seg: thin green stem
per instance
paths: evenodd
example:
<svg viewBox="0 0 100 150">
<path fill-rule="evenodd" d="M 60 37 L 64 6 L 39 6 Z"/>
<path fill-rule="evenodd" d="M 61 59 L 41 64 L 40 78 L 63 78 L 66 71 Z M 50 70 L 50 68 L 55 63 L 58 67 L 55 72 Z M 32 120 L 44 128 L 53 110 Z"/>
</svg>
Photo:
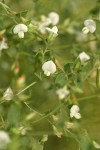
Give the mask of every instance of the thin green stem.
<svg viewBox="0 0 100 150">
<path fill-rule="evenodd" d="M 0 5 L 5 9 L 8 14 L 16 15 L 15 14 L 17 13 L 13 11 L 7 6 L 7 5 L 1 2 L 0 1 Z"/>
<path fill-rule="evenodd" d="M 76 42 L 72 44 L 60 45 L 55 45 L 51 47 L 55 48 L 56 46 L 56 49 L 69 48 L 74 46 L 75 44 L 75 46 L 83 44 L 92 42 L 93 41 L 100 41 L 96 38 L 86 41 L 80 42 Z"/>
<path fill-rule="evenodd" d="M 81 98 L 78 99 L 78 102 L 80 99 L 80 101 L 89 99 L 98 97 L 99 99 L 100 95 L 91 95 L 93 96 L 88 96 Z"/>
<path fill-rule="evenodd" d="M 36 84 L 36 82 L 34 82 L 30 84 L 22 90 L 16 94 L 18 96 L 19 95 L 28 89 L 32 86 Z"/>
<path fill-rule="evenodd" d="M 40 38 L 44 43 L 46 45 L 47 44 L 46 41 L 43 36 L 41 36 L 38 32 L 34 31 L 32 33 L 36 36 Z"/>
<path fill-rule="evenodd" d="M 33 122 L 33 124 L 38 122 L 44 119 L 48 120 L 49 123 L 52 124 L 47 118 L 52 115 L 57 111 L 58 111 L 61 106 L 63 103 L 61 104 L 52 111 L 49 113 L 45 115 L 45 114 L 40 113 L 32 108 L 26 103 L 28 102 L 24 102 L 24 103 L 31 111 L 35 112 L 41 116 L 42 117 L 38 119 Z"/>
<path fill-rule="evenodd" d="M 28 102 L 24 102 L 25 105 L 32 111 L 37 113 L 41 116 L 44 115 L 42 114 L 30 107 L 27 103 Z"/>
<path fill-rule="evenodd" d="M 60 105 L 54 109 L 54 110 L 49 113 L 45 115 L 42 115 L 42 117 L 34 121 L 33 124 L 38 122 L 44 119 L 46 119 L 52 115 L 57 111 L 58 111 L 62 104 Z"/>
<path fill-rule="evenodd" d="M 70 131 L 71 130 L 66 129 L 66 133 L 67 131 L 69 133 L 71 137 L 73 137 L 76 141 L 77 142 L 80 144 L 80 140 L 79 142 L 78 138 L 76 138 L 75 134 Z"/>
<path fill-rule="evenodd" d="M 32 108 L 25 102 L 24 103 L 31 111 L 35 112 L 41 116 L 41 118 L 32 123 L 35 123 L 43 119 L 45 119 L 52 125 L 53 125 L 51 121 L 47 118 L 46 119 L 47 115 L 44 116 L 45 115 L 41 113 Z M 48 115 L 52 115 L 50 113 Z M 45 116 L 46 116 L 46 117 L 45 118 Z"/>
</svg>

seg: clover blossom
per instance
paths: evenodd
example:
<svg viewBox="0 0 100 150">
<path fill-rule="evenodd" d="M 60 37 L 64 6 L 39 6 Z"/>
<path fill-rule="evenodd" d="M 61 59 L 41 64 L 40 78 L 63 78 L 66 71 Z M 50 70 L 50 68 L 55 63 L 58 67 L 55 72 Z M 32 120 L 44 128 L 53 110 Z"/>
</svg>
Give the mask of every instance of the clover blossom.
<svg viewBox="0 0 100 150">
<path fill-rule="evenodd" d="M 28 31 L 28 27 L 24 24 L 17 24 L 14 28 L 13 30 L 14 34 L 18 34 L 19 38 L 24 38 L 24 32 L 27 32 Z"/>
<path fill-rule="evenodd" d="M 70 116 L 71 118 L 75 117 L 76 119 L 80 119 L 81 118 L 81 114 L 79 112 L 80 108 L 76 105 L 73 105 L 70 110 Z"/>
<path fill-rule="evenodd" d="M 84 21 L 84 23 L 85 27 L 83 27 L 82 31 L 85 35 L 86 34 L 89 32 L 94 33 L 96 29 L 96 24 L 92 19 L 88 19 Z"/>
<path fill-rule="evenodd" d="M 56 72 L 56 66 L 52 60 L 45 62 L 42 66 L 42 70 L 43 70 L 45 75 L 48 76 L 49 76 L 54 73 Z"/>
</svg>

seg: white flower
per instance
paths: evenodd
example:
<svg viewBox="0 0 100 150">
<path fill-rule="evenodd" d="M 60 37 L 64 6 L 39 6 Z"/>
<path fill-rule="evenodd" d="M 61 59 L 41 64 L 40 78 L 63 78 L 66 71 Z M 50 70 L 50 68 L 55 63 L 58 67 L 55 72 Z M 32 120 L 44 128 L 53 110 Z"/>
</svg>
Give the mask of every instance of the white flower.
<svg viewBox="0 0 100 150">
<path fill-rule="evenodd" d="M 47 26 L 46 30 L 51 33 L 55 36 L 59 35 L 58 34 L 58 30 L 57 26 L 52 27 L 54 28 L 48 28 Z"/>
<path fill-rule="evenodd" d="M 46 28 L 50 23 L 51 21 L 47 19 L 45 22 L 40 24 L 38 28 L 39 31 L 43 34 L 47 33 L 46 32 Z"/>
<path fill-rule="evenodd" d="M 13 30 L 14 34 L 18 34 L 19 38 L 24 38 L 24 32 L 27 32 L 28 31 L 28 27 L 24 24 L 19 24 L 15 26 Z"/>
<path fill-rule="evenodd" d="M 69 95 L 70 92 L 69 91 L 66 87 L 66 86 L 62 88 L 61 88 L 56 91 L 57 96 L 58 94 L 59 99 L 61 99 L 61 100 L 65 98 L 65 97 Z"/>
<path fill-rule="evenodd" d="M 59 15 L 56 12 L 51 12 L 51 13 L 49 13 L 48 17 L 46 17 L 45 15 L 41 15 L 41 23 L 39 25 L 38 29 L 42 34 L 45 34 L 46 33 L 46 27 L 48 31 L 48 28 L 47 27 L 51 24 L 53 25 L 56 25 L 59 22 Z M 50 31 L 52 32 L 51 30 L 49 30 Z M 50 29 L 50 28 L 49 29 Z M 54 33 L 54 32 L 53 33 Z"/>
<path fill-rule="evenodd" d="M 2 49 L 7 49 L 8 48 L 8 44 L 6 43 L 6 39 L 4 37 L 3 39 L 0 43 L 0 51 L 4 50 Z"/>
<path fill-rule="evenodd" d="M 4 92 L 3 97 L 4 99 L 10 101 L 8 100 L 12 100 L 13 96 L 13 92 L 11 88 L 10 87 Z"/>
<path fill-rule="evenodd" d="M 50 14 L 49 12 L 48 18 L 50 18 L 52 26 L 53 25 L 57 25 L 59 21 L 59 15 L 55 12 L 51 12 Z"/>
<path fill-rule="evenodd" d="M 81 118 L 81 114 L 79 112 L 80 108 L 76 105 L 73 105 L 70 110 L 70 116 L 71 118 L 75 117 L 76 119 L 80 119 Z"/>
<path fill-rule="evenodd" d="M 46 27 L 50 25 L 51 23 L 51 19 L 46 17 L 47 16 L 42 15 L 41 17 L 41 21 L 42 21 L 39 26 L 38 29 L 42 34 L 45 34 L 46 32 Z"/>
<path fill-rule="evenodd" d="M 83 62 L 83 63 L 89 60 L 90 59 L 90 55 L 89 57 L 85 52 L 81 52 L 83 53 L 80 53 L 78 57 L 80 58 L 81 62 Z"/>
<path fill-rule="evenodd" d="M 52 60 L 45 62 L 42 66 L 42 70 L 43 70 L 45 75 L 47 76 L 51 76 L 49 75 L 52 74 L 56 72 L 56 66 Z"/>
<path fill-rule="evenodd" d="M 87 34 L 83 34 L 82 32 L 76 32 L 76 41 L 80 42 L 84 42 L 87 41 Z"/>
<path fill-rule="evenodd" d="M 89 32 L 93 33 L 94 31 L 95 33 L 96 28 L 96 24 L 92 19 L 88 19 L 84 21 L 84 24 L 85 26 L 82 30 L 83 33 L 86 34 Z"/>
<path fill-rule="evenodd" d="M 0 148 L 1 150 L 6 148 L 7 144 L 10 142 L 10 138 L 8 134 L 4 131 L 0 131 Z"/>
</svg>

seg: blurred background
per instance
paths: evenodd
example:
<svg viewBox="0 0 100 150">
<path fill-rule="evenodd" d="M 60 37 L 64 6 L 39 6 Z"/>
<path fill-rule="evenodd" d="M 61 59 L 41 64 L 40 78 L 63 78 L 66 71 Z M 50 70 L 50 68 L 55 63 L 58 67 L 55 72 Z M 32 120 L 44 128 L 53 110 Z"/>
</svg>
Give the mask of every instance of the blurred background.
<svg viewBox="0 0 100 150">
<path fill-rule="evenodd" d="M 32 143 L 31 136 L 40 136 L 43 134 L 50 133 L 48 140 L 45 144 L 44 150 L 79 150 L 78 145 L 75 140 L 69 137 L 68 138 L 62 137 L 63 138 L 58 138 L 52 134 L 52 128 L 50 124 L 45 119 L 38 122 L 34 124 L 31 123 L 38 118 L 36 116 L 32 119 L 27 119 L 30 114 L 34 116 L 30 110 L 24 103 L 23 103 L 25 99 L 31 107 L 41 113 L 47 113 L 54 109 L 54 108 L 58 106 L 58 98 L 53 87 L 55 81 L 51 78 L 43 78 L 41 82 L 37 75 L 41 74 L 41 57 L 40 52 L 35 58 L 36 51 L 44 47 L 44 45 L 41 41 L 37 40 L 35 36 L 30 38 L 30 35 L 25 35 L 25 39 L 21 41 L 16 37 L 13 39 L 12 33 L 10 33 L 11 27 L 15 25 L 11 18 L 4 16 L 0 16 L 0 30 L 6 29 L 5 35 L 8 41 L 9 48 L 3 51 L 0 57 L 0 92 L 1 98 L 3 93 L 7 88 L 7 87 L 11 86 L 15 93 L 16 93 L 34 81 L 38 82 L 29 89 L 22 95 L 16 98 L 16 102 L 8 102 L 0 105 L 0 113 L 1 117 L 0 122 L 0 129 L 3 130 L 4 129 L 8 131 L 13 140 L 9 150 L 31 150 L 30 144 Z M 84 51 L 90 55 L 96 58 L 97 54 L 100 60 L 100 44 L 98 40 L 94 40 L 96 35 L 99 39 L 100 33 L 99 24 L 98 26 L 96 34 L 85 37 L 81 34 L 82 29 L 84 25 L 84 20 L 89 18 L 96 19 L 100 20 L 100 1 L 98 0 L 40 0 L 5 0 L 5 3 L 13 10 L 17 12 L 28 11 L 26 18 L 36 20 L 40 20 L 40 16 L 43 15 L 47 16 L 51 12 L 58 12 L 60 19 L 58 26 L 59 31 L 59 35 L 54 42 L 49 48 L 53 50 L 53 54 L 57 61 L 61 63 L 61 66 L 68 62 L 73 62 L 80 52 Z M 100 144 L 100 98 L 92 98 L 88 99 L 79 101 L 82 118 L 80 122 L 83 128 L 87 130 L 91 138 L 95 140 Z M 97 89 L 95 85 L 95 79 L 92 77 L 96 76 L 94 71 L 90 79 L 82 85 L 82 92 L 75 93 L 78 98 L 82 98 L 88 96 L 96 95 L 100 93 L 100 88 Z M 29 128 L 25 135 L 19 135 L 19 127 Z M 2 13 L 1 9 L 0 13 Z"/>
</svg>

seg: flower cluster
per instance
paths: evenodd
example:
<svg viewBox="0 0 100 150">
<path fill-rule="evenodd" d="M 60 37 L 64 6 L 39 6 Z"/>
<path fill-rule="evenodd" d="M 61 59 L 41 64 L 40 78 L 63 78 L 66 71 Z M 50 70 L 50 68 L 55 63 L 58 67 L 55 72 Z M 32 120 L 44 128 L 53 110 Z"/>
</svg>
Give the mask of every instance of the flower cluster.
<svg viewBox="0 0 100 150">
<path fill-rule="evenodd" d="M 49 16 L 47 17 L 43 15 L 41 17 L 41 24 L 40 22 L 38 30 L 43 34 L 47 33 L 46 32 L 46 30 L 50 29 L 51 28 L 46 28 L 50 25 L 55 26 L 58 24 L 59 20 L 59 15 L 55 12 L 51 12 L 47 15 Z M 52 33 L 53 29 L 52 27 L 51 31 Z M 56 26 L 56 28 L 57 28 L 57 27 Z M 51 30 L 49 30 L 49 31 L 50 31 Z"/>
</svg>

